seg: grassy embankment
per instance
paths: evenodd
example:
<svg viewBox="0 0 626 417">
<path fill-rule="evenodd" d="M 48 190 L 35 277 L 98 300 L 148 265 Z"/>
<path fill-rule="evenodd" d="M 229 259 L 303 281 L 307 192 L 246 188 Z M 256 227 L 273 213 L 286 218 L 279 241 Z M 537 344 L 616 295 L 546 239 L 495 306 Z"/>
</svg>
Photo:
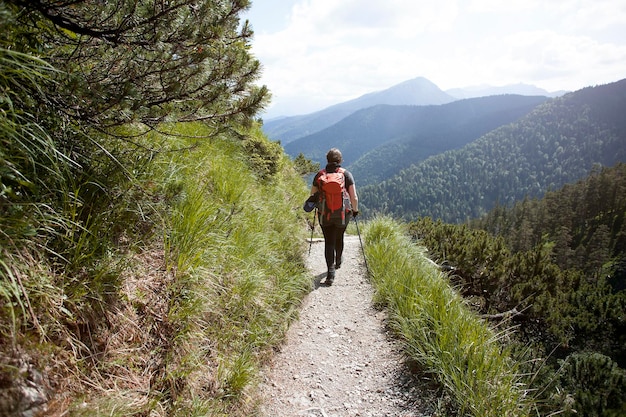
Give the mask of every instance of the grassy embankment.
<svg viewBox="0 0 626 417">
<path fill-rule="evenodd" d="M 366 254 L 375 291 L 375 301 L 388 309 L 393 328 L 402 340 L 407 354 L 438 380 L 451 396 L 460 416 L 491 417 L 521 417 L 529 415 L 530 405 L 515 363 L 510 357 L 503 341 L 508 335 L 507 329 L 496 330 L 490 327 L 473 312 L 459 294 L 451 287 L 448 278 L 427 257 L 425 249 L 415 244 L 402 229 L 401 225 L 389 219 L 378 218 L 368 223 L 364 230 Z"/>
<path fill-rule="evenodd" d="M 49 228 L 11 240 L 6 234 L 0 258 L 0 292 L 1 374 L 15 383 L 28 380 L 36 369 L 54 393 L 48 411 L 70 416 L 246 416 L 255 410 L 254 391 L 258 370 L 284 335 L 288 322 L 296 316 L 300 300 L 312 285 L 302 262 L 307 230 L 299 208 L 306 197 L 306 187 L 281 149 L 278 158 L 264 157 L 273 152 L 258 130 L 246 133 L 262 139 L 245 144 L 238 138 L 211 135 L 202 124 L 174 125 L 171 137 L 153 133 L 117 144 L 115 165 L 124 164 L 124 175 L 105 175 L 107 203 L 84 212 L 86 201 L 76 197 L 93 182 L 75 184 L 75 193 L 67 192 L 67 207 L 57 211 L 58 221 L 48 221 Z M 137 149 L 160 148 L 160 152 L 139 157 Z M 90 156 L 104 166 L 113 160 L 95 153 Z M 274 172 L 267 171 L 266 161 L 272 160 Z M 78 181 L 69 175 L 65 182 Z"/>
</svg>

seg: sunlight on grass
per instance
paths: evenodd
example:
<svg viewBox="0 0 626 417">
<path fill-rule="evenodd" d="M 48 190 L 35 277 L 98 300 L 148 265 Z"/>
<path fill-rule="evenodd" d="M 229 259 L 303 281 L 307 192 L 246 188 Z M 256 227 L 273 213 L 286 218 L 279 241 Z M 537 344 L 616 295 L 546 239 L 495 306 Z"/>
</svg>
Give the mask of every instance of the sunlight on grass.
<svg viewBox="0 0 626 417">
<path fill-rule="evenodd" d="M 254 414 L 257 404 L 254 397 L 260 369 L 283 340 L 289 323 L 297 317 L 301 301 L 313 284 L 303 262 L 308 228 L 301 207 L 308 189 L 281 148 L 271 144 L 244 151 L 246 135 L 262 135 L 260 129 L 242 132 L 244 139 L 236 135 L 217 136 L 201 123 L 165 125 L 162 130 L 142 133 L 132 126 L 119 127 L 116 133 L 133 137 L 132 145 L 120 142 L 120 152 L 132 160 L 126 173 L 111 174 L 111 190 L 96 184 L 69 181 L 62 197 L 64 215 L 39 225 L 47 228 L 56 252 L 37 253 L 35 246 L 48 243 L 26 229 L 21 233 L 36 244 L 2 248 L 0 252 L 0 334 L 15 351 L 28 343 L 30 351 L 39 353 L 43 366 L 63 370 L 63 390 L 73 395 L 63 403 L 65 416 L 224 416 L 241 417 Z M 21 378 L 16 367 L 6 366 L 1 371 Z M 28 341 L 21 335 L 27 327 L 34 329 Z M 263 145 L 268 139 L 261 136 L 251 142 Z M 137 154 L 135 145 L 148 152 Z"/>
<path fill-rule="evenodd" d="M 295 317 L 301 298 L 311 287 L 302 259 L 305 229 L 299 208 L 305 188 L 301 179 L 287 173 L 275 176 L 271 185 L 258 181 L 241 158 L 237 144 L 227 141 L 213 141 L 195 145 L 193 151 L 173 154 L 162 166 L 163 177 L 177 185 L 167 234 L 165 240 L 169 258 L 168 264 L 177 277 L 175 283 L 170 286 L 172 313 L 179 325 L 173 349 L 179 352 L 197 346 L 203 339 L 209 341 L 204 357 L 205 364 L 184 360 L 191 352 L 176 355 L 178 366 L 171 366 L 189 378 L 200 369 L 205 373 L 213 375 L 215 398 L 205 401 L 195 401 L 194 409 L 230 409 L 229 415 L 247 415 L 246 406 L 235 412 L 228 406 L 245 403 L 245 394 L 256 382 L 260 363 L 283 338 L 287 323 Z"/>
<path fill-rule="evenodd" d="M 387 218 L 378 218 L 368 224 L 365 230 L 366 252 L 375 288 L 375 301 L 388 308 L 393 328 L 403 340 L 406 352 L 429 372 L 434 374 L 455 399 L 460 415 L 470 415 L 478 417 L 529 416 L 529 404 L 514 361 L 510 359 L 508 350 L 499 341 L 499 335 L 472 312 L 460 295 L 451 287 L 446 276 L 435 265 L 428 261 L 425 249 L 412 242 L 399 224 Z"/>
</svg>

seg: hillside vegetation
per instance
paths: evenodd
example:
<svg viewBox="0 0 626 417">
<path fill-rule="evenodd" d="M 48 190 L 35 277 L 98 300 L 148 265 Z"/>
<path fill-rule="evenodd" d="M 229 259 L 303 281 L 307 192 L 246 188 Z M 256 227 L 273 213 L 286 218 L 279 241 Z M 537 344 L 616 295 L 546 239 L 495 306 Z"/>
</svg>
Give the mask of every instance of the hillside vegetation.
<svg viewBox="0 0 626 417">
<path fill-rule="evenodd" d="M 525 115 L 538 105 L 547 99 L 543 97 L 496 96 L 491 97 L 463 100 L 437 106 L 398 106 L 380 105 L 358 111 L 328 128 L 285 145 L 285 151 L 294 157 L 301 153 L 314 160 L 323 160 L 328 149 L 335 147 L 341 149 L 347 168 L 357 176 L 360 185 L 375 184 L 400 172 L 403 168 L 407 168 L 424 160 L 430 156 L 461 147 L 477 139 L 484 134 L 500 126 L 514 121 Z"/>
<path fill-rule="evenodd" d="M 302 260 L 305 227 L 296 214 L 303 197 L 304 185 L 283 157 L 275 161 L 281 168 L 264 180 L 257 159 L 246 158 L 245 143 L 227 136 L 205 140 L 208 130 L 201 124 L 193 126 L 176 125 L 171 132 L 174 136 L 151 135 L 136 139 L 148 146 L 159 142 L 168 144 L 150 162 L 141 163 L 141 173 L 125 183 L 117 183 L 120 195 L 103 210 L 92 207 L 90 217 L 56 238 L 46 241 L 44 235 L 3 243 L 2 258 L 2 386 L 12 386 L 12 397 L 0 403 L 2 414 L 27 404 L 23 397 L 26 387 L 36 386 L 38 394 L 29 406 L 34 408 L 45 401 L 48 412 L 95 416 L 162 415 L 250 415 L 249 394 L 261 363 L 281 341 L 288 322 L 295 317 L 300 299 L 311 287 Z M 38 250 L 43 244 L 49 253 Z M 285 213 L 276 217 L 275 209 Z"/>
<path fill-rule="evenodd" d="M 509 208 L 498 207 L 483 218 L 471 222 L 472 226 L 447 224 L 426 218 L 410 223 L 411 234 L 428 248 L 432 257 L 450 266 L 452 281 L 477 312 L 493 320 L 517 326 L 513 341 L 519 345 L 518 351 L 526 373 L 532 376 L 531 386 L 537 393 L 540 416 L 560 411 L 565 415 L 622 416 L 626 411 L 626 323 L 626 225 L 624 218 L 626 211 L 626 165 L 620 164 L 615 167 L 599 171 L 584 180 L 549 193 L 542 199 L 528 199 Z"/>
<path fill-rule="evenodd" d="M 406 353 L 430 376 L 434 377 L 452 398 L 454 403 L 454 415 L 490 417 L 511 416 L 521 417 L 530 415 L 533 402 L 529 397 L 519 369 L 519 364 L 511 358 L 506 342 L 510 335 L 508 329 L 491 327 L 474 312 L 452 286 L 443 272 L 429 259 L 424 246 L 411 240 L 406 230 L 398 223 L 386 218 L 377 218 L 369 223 L 364 233 L 366 241 L 366 255 L 371 271 L 371 277 L 375 290 L 375 301 L 389 310 L 391 327 L 403 341 Z"/>
<path fill-rule="evenodd" d="M 454 223 L 461 222 L 484 215 L 498 203 L 508 205 L 527 197 L 537 197 L 551 189 L 555 189 L 589 175 L 594 165 L 611 166 L 620 161 L 626 161 L 626 119 L 622 116 L 626 111 L 626 80 L 606 85 L 586 88 L 546 102 L 518 121 L 492 131 L 461 149 L 453 150 L 434 156 L 415 166 L 408 168 L 376 185 L 361 187 L 360 194 L 363 206 L 371 212 L 388 213 L 398 218 L 411 219 L 426 216 Z"/>
<path fill-rule="evenodd" d="M 93 6 L 93 1 L 0 2 L 0 279 L 0 416 L 56 415 L 81 416 L 249 416 L 253 409 L 256 372 L 281 339 L 310 283 L 302 262 L 305 223 L 297 216 L 307 188 L 278 144 L 267 141 L 252 118 L 267 98 L 267 89 L 255 86 L 260 64 L 246 52 L 251 31 L 237 19 L 249 2 L 184 1 L 152 3 L 112 1 Z"/>
</svg>

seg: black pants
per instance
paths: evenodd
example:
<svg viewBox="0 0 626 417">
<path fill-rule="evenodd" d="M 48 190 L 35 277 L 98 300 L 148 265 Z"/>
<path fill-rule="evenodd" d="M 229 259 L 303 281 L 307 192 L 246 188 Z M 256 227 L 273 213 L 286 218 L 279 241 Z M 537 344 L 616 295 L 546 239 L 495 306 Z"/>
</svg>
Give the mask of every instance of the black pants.
<svg viewBox="0 0 626 417">
<path fill-rule="evenodd" d="M 341 225 L 329 224 L 321 227 L 322 229 L 325 241 L 325 258 L 328 270 L 335 264 L 335 261 L 340 261 L 343 252 L 344 244 L 344 235 L 347 225 Z"/>
</svg>

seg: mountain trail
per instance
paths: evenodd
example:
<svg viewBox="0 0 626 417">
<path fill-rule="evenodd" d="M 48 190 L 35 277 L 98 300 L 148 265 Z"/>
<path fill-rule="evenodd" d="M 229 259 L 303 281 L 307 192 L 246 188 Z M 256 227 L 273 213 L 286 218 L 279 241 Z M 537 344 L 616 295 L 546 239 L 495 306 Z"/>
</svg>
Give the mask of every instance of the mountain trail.
<svg viewBox="0 0 626 417">
<path fill-rule="evenodd" d="M 264 372 L 260 389 L 262 400 L 261 411 L 263 416 L 272 417 L 421 417 L 433 415 L 436 407 L 436 393 L 432 382 L 419 373 L 412 373 L 406 363 L 398 341 L 393 338 L 385 324 L 387 314 L 372 305 L 373 289 L 367 278 L 358 236 L 345 235 L 344 264 L 337 272 L 333 286 L 324 285 L 326 273 L 323 239 L 314 239 L 311 252 L 307 259 L 307 266 L 314 277 L 314 289 L 303 302 L 299 320 L 291 325 L 284 344 Z"/>
</svg>

